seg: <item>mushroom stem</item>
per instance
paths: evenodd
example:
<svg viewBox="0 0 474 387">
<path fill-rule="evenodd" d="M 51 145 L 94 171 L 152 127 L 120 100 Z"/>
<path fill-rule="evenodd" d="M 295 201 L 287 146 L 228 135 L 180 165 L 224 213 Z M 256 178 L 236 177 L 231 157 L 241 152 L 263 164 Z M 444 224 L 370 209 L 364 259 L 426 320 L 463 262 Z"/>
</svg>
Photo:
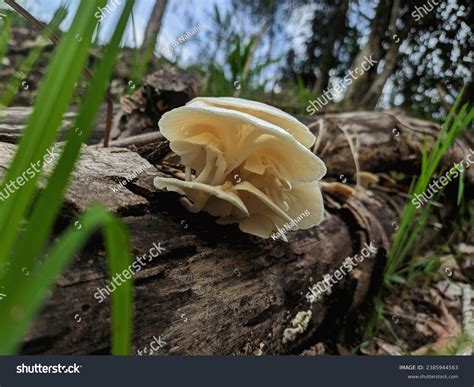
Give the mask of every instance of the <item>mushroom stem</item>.
<svg viewBox="0 0 474 387">
<path fill-rule="evenodd" d="M 192 173 L 191 167 L 187 166 L 185 168 L 185 180 L 187 181 L 191 181 L 191 171 Z"/>
</svg>

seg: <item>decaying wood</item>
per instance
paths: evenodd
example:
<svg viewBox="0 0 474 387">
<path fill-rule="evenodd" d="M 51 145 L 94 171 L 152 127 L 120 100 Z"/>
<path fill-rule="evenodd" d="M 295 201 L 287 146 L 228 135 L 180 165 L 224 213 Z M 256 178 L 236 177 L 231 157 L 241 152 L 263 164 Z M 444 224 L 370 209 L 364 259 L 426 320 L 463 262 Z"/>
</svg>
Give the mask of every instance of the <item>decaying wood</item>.
<svg viewBox="0 0 474 387">
<path fill-rule="evenodd" d="M 337 332 L 360 310 L 370 305 L 371 296 L 380 284 L 387 252 L 407 194 L 386 174 L 381 172 L 368 188 L 350 186 L 349 190 L 331 184 L 323 186 L 326 209 L 325 220 L 319 227 L 288 233 L 289 243 L 271 239 L 265 240 L 240 232 L 237 226 L 218 226 L 208 214 L 191 214 L 180 205 L 175 194 L 157 191 L 153 185 L 153 176 L 170 173 L 167 168 L 153 165 L 135 152 L 121 148 L 85 147 L 66 198 L 61 219 L 57 226 L 58 233 L 91 203 L 99 201 L 122 217 L 131 233 L 134 256 L 148 254 L 154 243 L 166 249 L 135 275 L 133 349 L 142 351 L 156 336 L 165 343 L 157 354 L 290 354 L 313 353 L 320 342 L 330 347 L 335 345 Z M 58 279 L 57 286 L 24 341 L 21 352 L 25 354 L 109 354 L 110 311 L 108 300 L 101 304 L 94 298 L 94 293 L 108 284 L 105 253 L 98 235 L 74 261 L 69 270 Z M 328 167 L 328 183 L 342 175 L 350 178 L 354 171 L 354 161 L 342 129 L 357 135 L 360 171 L 414 171 L 425 133 L 435 132 L 436 127 L 430 124 L 384 113 L 358 113 L 324 116 L 325 136 L 319 142 L 319 152 Z M 359 254 L 364 244 L 372 242 L 379 251 L 345 277 L 322 299 L 310 304 L 305 296 L 309 287 L 335 271 L 347 257 Z M 298 312 L 308 312 L 312 313 L 309 322 L 299 333 L 287 335 Z M 16 146 L 0 142 L 0 173 L 3 174 Z M 462 160 L 461 151 L 470 145 L 460 142 L 443 164 L 448 167 L 452 159 Z M 426 246 L 443 230 L 429 229 L 420 245 Z M 312 118 L 309 122 L 316 133 L 321 120 Z M 447 219 L 451 209 L 445 206 L 441 215 Z M 391 131 L 395 124 L 400 131 L 399 137 Z M 143 171 L 133 180 L 136 171 Z"/>
<path fill-rule="evenodd" d="M 143 133 L 157 131 L 158 129 L 157 124 L 162 115 L 166 112 L 184 104 L 196 96 L 200 85 L 199 80 L 197 77 L 183 70 L 178 69 L 169 65 L 163 65 L 159 70 L 145 77 L 143 81 L 144 85 L 131 96 L 125 96 L 120 99 L 122 110 L 116 117 L 111 135 L 112 140 L 123 138 Z"/>
<path fill-rule="evenodd" d="M 142 146 L 147 145 L 160 140 L 164 139 L 163 135 L 158 131 L 147 133 L 138 135 L 127 137 L 123 139 L 116 140 L 111 142 L 109 146 L 119 147 L 138 146 Z"/>
<path fill-rule="evenodd" d="M 31 107 L 23 107 L 15 106 L 0 111 L 0 142 L 17 143 L 19 140 L 30 116 L 32 111 Z M 105 119 L 107 112 L 107 105 L 103 105 L 99 110 L 97 117 L 97 122 L 95 130 L 89 139 L 89 144 L 101 143 L 104 137 L 105 125 Z M 60 131 L 58 136 L 58 140 L 64 140 L 68 131 L 77 129 L 73 125 L 77 114 L 76 109 L 73 109 L 64 115 Z M 120 108 L 117 104 L 114 108 L 116 114 Z"/>
<path fill-rule="evenodd" d="M 338 177 L 343 173 L 348 180 L 356 172 L 354 158 L 350 156 L 350 149 L 348 140 L 344 130 L 348 133 L 352 142 L 359 141 L 358 161 L 363 171 L 379 172 L 397 171 L 413 175 L 419 172 L 424 139 L 428 139 L 428 145 L 432 144 L 436 138 L 440 128 L 437 124 L 428 121 L 407 117 L 399 113 L 389 111 L 385 112 L 356 112 L 325 115 L 323 120 L 301 117 L 302 121 L 310 125 L 315 132 L 319 133 L 320 122 L 324 122 L 324 132 L 321 143 L 316 152 L 331 168 L 328 172 L 331 176 Z M 444 158 L 445 166 L 450 167 L 464 159 L 469 150 L 474 148 L 474 143 L 472 137 L 464 136 L 462 141 L 458 140 Z M 472 185 L 474 183 L 474 168 L 466 171 L 466 175 Z"/>
<path fill-rule="evenodd" d="M 31 115 L 32 109 L 27 107 L 11 107 L 0 113 L 0 141 L 5 142 L 14 143 L 18 142 L 29 116 Z M 61 138 L 71 126 L 76 113 L 72 111 L 64 114 L 62 126 L 60 133 Z"/>
</svg>

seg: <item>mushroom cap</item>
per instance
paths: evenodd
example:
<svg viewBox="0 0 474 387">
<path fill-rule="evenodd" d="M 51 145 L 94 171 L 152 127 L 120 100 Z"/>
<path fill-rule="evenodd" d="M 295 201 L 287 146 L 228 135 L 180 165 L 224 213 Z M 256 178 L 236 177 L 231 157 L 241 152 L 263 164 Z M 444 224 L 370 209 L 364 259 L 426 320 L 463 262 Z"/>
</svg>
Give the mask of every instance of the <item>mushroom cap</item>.
<svg viewBox="0 0 474 387">
<path fill-rule="evenodd" d="M 170 142 L 170 147 L 181 159 L 186 168 L 186 181 L 174 178 L 156 177 L 154 183 L 157 188 L 170 190 L 180 194 L 183 205 L 191 212 L 205 211 L 218 218 L 217 222 L 221 224 L 238 223 L 242 231 L 267 238 L 278 231 L 276 235 L 286 240 L 285 231 L 310 228 L 322 221 L 324 210 L 319 181 L 327 172 L 323 162 L 306 147 L 314 142 L 314 137 L 304 125 L 282 111 L 261 103 L 233 98 L 196 98 L 185 106 L 173 110 L 164 114 L 159 123 L 160 130 Z"/>
<path fill-rule="evenodd" d="M 222 184 L 228 174 L 249 160 L 247 164 L 249 168 L 259 167 L 263 170 L 265 165 L 272 168 L 286 180 L 306 182 L 317 180 L 326 174 L 326 167 L 321 160 L 286 131 L 273 124 L 243 112 L 225 109 L 200 103 L 178 108 L 164 114 L 159 123 L 160 130 L 169 141 L 171 149 L 183 159 L 183 163 L 195 170 L 200 174 L 205 165 L 206 147 L 213 148 L 215 152 L 222 154 L 225 160 L 225 170 L 216 171 L 210 184 L 215 185 Z"/>
<path fill-rule="evenodd" d="M 182 202 L 190 212 L 198 212 L 202 210 L 212 196 L 229 204 L 231 206 L 225 206 L 220 209 L 216 209 L 213 211 L 208 211 L 211 215 L 218 216 L 226 216 L 226 213 L 230 214 L 232 207 L 241 212 L 243 216 L 248 216 L 249 214 L 245 205 L 236 193 L 223 189 L 222 186 L 213 186 L 206 184 L 180 180 L 175 178 L 171 178 L 155 177 L 154 182 L 155 186 L 160 189 L 166 189 L 186 196 Z M 192 200 L 185 200 L 188 198 Z"/>
<path fill-rule="evenodd" d="M 197 97 L 187 103 L 187 106 L 199 106 L 199 104 L 205 104 L 226 109 L 238 111 L 251 115 L 273 124 L 285 130 L 295 137 L 300 143 L 309 148 L 315 143 L 315 137 L 311 132 L 308 127 L 289 114 L 281 110 L 266 104 L 260 102 L 232 97 Z"/>
</svg>

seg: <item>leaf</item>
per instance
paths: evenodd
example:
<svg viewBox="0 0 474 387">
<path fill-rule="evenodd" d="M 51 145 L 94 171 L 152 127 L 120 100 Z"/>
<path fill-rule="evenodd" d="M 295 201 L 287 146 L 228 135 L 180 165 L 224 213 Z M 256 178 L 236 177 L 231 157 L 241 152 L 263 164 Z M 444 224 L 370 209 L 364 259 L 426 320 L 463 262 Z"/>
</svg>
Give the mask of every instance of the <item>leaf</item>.
<svg viewBox="0 0 474 387">
<path fill-rule="evenodd" d="M 8 42 L 11 32 L 11 21 L 9 17 L 6 17 L 0 21 L 0 25 L 2 25 L 2 28 L 0 30 L 0 63 L 2 63 L 2 61 L 8 50 Z"/>
<path fill-rule="evenodd" d="M 423 231 L 430 213 L 431 206 L 428 202 L 420 212 L 410 200 L 417 195 L 422 195 L 427 188 L 438 168 L 440 161 L 455 140 L 465 128 L 469 126 L 474 118 L 474 109 L 467 104 L 463 105 L 459 111 L 456 110 L 462 97 L 464 88 L 457 98 L 428 155 L 427 143 L 426 140 L 423 147 L 422 162 L 420 174 L 415 184 L 411 186 L 410 191 L 409 198 L 404 208 L 400 226 L 394 238 L 389 254 L 389 258 L 384 277 L 384 283 L 389 284 L 394 273 L 399 270 L 412 250 L 418 237 Z M 410 267 L 408 285 L 414 277 L 416 254 L 413 252 L 411 260 L 408 264 Z"/>
<path fill-rule="evenodd" d="M 79 230 L 70 227 L 42 263 L 37 260 L 50 234 L 61 205 L 63 196 L 83 142 L 89 134 L 112 71 L 124 30 L 134 2 L 126 3 L 110 43 L 103 58 L 94 74 L 93 82 L 87 91 L 75 122 L 81 129 L 80 135 L 75 131 L 70 131 L 66 145 L 59 161 L 39 199 L 32 203 L 38 174 L 32 178 L 7 201 L 0 203 L 0 227 L 8 231 L 0 234 L 0 279 L 8 293 L 7 298 L 0 303 L 0 353 L 12 353 L 46 297 L 48 289 L 85 242 L 87 237 L 99 227 L 103 226 L 111 279 L 118 272 L 128 269 L 130 262 L 128 237 L 125 227 L 103 208 L 97 207 L 88 211 L 82 219 L 84 226 Z M 55 139 L 61 118 L 67 108 L 87 55 L 96 20 L 92 15 L 96 5 L 105 3 L 101 0 L 95 3 L 82 3 L 69 31 L 55 53 L 44 83 L 39 92 L 34 110 L 4 182 L 8 182 L 10 177 L 18 175 L 30 160 L 38 160 Z M 131 281 L 127 280 L 112 295 L 112 353 L 117 354 L 129 354 L 131 344 Z M 31 205 L 32 216 L 24 232 L 19 232 L 19 225 Z M 26 278 L 23 274 L 22 267 L 34 274 Z M 2 261 L 10 263 L 10 270 L 6 271 L 6 265 L 1 266 Z M 77 35 L 81 36 L 80 43 L 76 39 Z M 14 255 L 9 256 L 10 249 Z"/>
<path fill-rule="evenodd" d="M 86 242 L 88 237 L 94 233 L 101 225 L 104 230 L 107 253 L 109 257 L 110 278 L 129 267 L 131 261 L 129 253 L 127 232 L 123 225 L 111 214 L 101 207 L 94 207 L 87 211 L 79 220 L 82 227 L 79 231 L 73 226 L 69 227 L 55 246 L 50 251 L 43 263 L 37 262 L 32 274 L 27 277 L 23 275 L 18 277 L 13 287 L 6 287 L 7 296 L 0 304 L 0 354 L 5 355 L 14 353 L 22 336 L 38 311 L 41 305 L 46 298 L 50 287 L 54 284 L 56 279 L 65 269 L 68 264 Z M 130 352 L 131 332 L 131 309 L 132 291 L 131 280 L 126 280 L 112 295 L 112 323 L 113 329 L 112 350 L 115 355 L 126 355 Z"/>
<path fill-rule="evenodd" d="M 26 230 L 21 235 L 13 250 L 11 260 L 15 266 L 29 268 L 34 262 L 34 258 L 40 253 L 48 239 L 61 206 L 63 198 L 81 148 L 82 143 L 89 137 L 97 112 L 106 90 L 109 79 L 113 70 L 121 39 L 126 26 L 129 15 L 133 6 L 133 1 L 128 1 L 123 11 L 114 34 L 98 67 L 93 74 L 93 82 L 87 90 L 72 128 L 80 128 L 80 131 L 71 130 L 68 135 L 66 144 L 57 165 L 49 179 L 46 187 L 38 197 Z"/>
<path fill-rule="evenodd" d="M 10 106 L 20 86 L 23 79 L 39 61 L 46 45 L 39 43 L 39 41 L 46 38 L 56 31 L 61 23 L 67 17 L 67 12 L 64 7 L 60 7 L 58 11 L 55 14 L 49 26 L 39 35 L 38 42 L 39 44 L 35 45 L 21 65 L 18 71 L 13 74 L 7 82 L 7 86 L 0 102 L 0 109 Z"/>
<path fill-rule="evenodd" d="M 35 163 L 38 169 L 42 168 L 44 155 L 55 139 L 63 116 L 68 107 L 74 91 L 76 82 L 79 78 L 87 58 L 92 36 L 97 20 L 94 16 L 97 6 L 105 4 L 105 0 L 95 0 L 93 1 L 81 2 L 75 18 L 69 30 L 55 52 L 42 85 L 38 92 L 35 107 L 29 119 L 20 142 L 19 148 L 10 167 L 7 172 L 0 189 L 3 189 L 8 182 L 16 180 L 24 174 Z M 16 234 L 20 225 L 32 203 L 39 173 L 36 173 L 23 184 L 7 201 L 0 203 L 0 265 L 5 262 L 16 239 Z M 79 43 L 77 35 L 82 39 Z"/>
</svg>

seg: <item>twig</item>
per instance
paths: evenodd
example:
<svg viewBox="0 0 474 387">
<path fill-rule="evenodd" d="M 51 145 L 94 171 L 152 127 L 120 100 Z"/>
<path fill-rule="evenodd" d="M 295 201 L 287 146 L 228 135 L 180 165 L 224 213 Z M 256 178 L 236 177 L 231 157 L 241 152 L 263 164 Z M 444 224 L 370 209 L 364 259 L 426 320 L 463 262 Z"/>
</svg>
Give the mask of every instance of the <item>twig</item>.
<svg viewBox="0 0 474 387">
<path fill-rule="evenodd" d="M 359 141 L 358 137 L 354 137 L 356 138 L 355 143 L 352 141 L 352 137 L 350 133 L 344 128 L 336 123 L 331 119 L 327 118 L 329 122 L 330 122 L 342 131 L 348 143 L 354 162 L 355 167 L 356 183 L 356 187 L 359 188 L 360 186 L 360 178 L 359 174 L 360 168 L 358 158 L 359 145 Z"/>
<path fill-rule="evenodd" d="M 109 95 L 107 93 L 107 105 L 106 122 L 104 138 L 103 147 L 108 147 L 109 145 L 110 135 L 113 116 L 113 103 Z"/>
<path fill-rule="evenodd" d="M 146 145 L 150 143 L 164 139 L 164 138 L 161 132 L 150 132 L 152 133 L 147 133 L 133 136 L 118 140 L 112 141 L 110 142 L 109 146 L 114 147 L 124 147 L 132 145 L 139 146 Z M 98 145 L 94 145 L 93 147 L 98 147 Z"/>
<path fill-rule="evenodd" d="M 6 3 L 30 23 L 38 30 L 41 31 L 46 29 L 47 31 L 47 26 L 43 23 L 39 21 L 33 16 L 24 8 L 21 5 L 17 4 L 15 0 L 5 0 Z M 49 36 L 50 40 L 55 44 L 59 44 L 59 39 L 52 31 L 48 31 L 50 35 Z"/>
<path fill-rule="evenodd" d="M 319 126 L 318 129 L 319 129 L 316 141 L 313 147 L 312 151 L 316 154 L 319 149 L 322 137 L 324 137 L 325 131 L 324 119 L 322 118 L 320 118 L 318 124 L 319 122 Z"/>
</svg>

